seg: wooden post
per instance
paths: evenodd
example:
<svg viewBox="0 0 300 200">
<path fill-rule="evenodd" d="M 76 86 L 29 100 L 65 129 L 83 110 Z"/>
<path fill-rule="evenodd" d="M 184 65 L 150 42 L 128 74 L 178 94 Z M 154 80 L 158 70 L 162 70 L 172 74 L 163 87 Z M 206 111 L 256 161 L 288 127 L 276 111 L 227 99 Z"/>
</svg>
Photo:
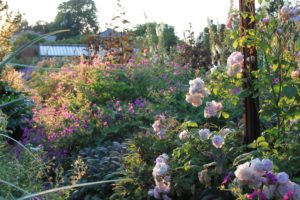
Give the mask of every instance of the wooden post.
<svg viewBox="0 0 300 200">
<path fill-rule="evenodd" d="M 259 115 L 258 116 L 259 104 L 258 97 L 252 98 L 253 94 L 251 94 L 245 98 L 243 103 L 244 108 L 243 113 L 243 122 L 245 135 L 244 142 L 245 144 L 249 144 L 260 136 Z M 251 85 L 252 80 L 255 78 L 251 75 L 251 71 L 257 70 L 257 54 L 255 46 L 250 48 L 243 46 L 242 51 L 244 58 L 244 65 L 243 78 L 245 78 L 243 85 L 243 89 L 249 89 Z M 251 16 L 255 17 L 255 5 L 254 0 L 239 0 L 239 6 L 240 12 L 245 13 L 245 12 L 249 14 L 245 19 L 240 14 L 240 32 L 241 36 L 246 35 L 248 29 L 255 29 L 255 21 L 251 21 Z"/>
</svg>

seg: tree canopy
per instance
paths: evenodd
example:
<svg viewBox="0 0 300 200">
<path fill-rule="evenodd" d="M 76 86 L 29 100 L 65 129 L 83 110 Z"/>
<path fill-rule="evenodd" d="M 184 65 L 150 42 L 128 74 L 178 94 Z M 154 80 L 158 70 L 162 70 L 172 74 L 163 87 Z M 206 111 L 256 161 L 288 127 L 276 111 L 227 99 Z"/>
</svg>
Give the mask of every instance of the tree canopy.
<svg viewBox="0 0 300 200">
<path fill-rule="evenodd" d="M 69 0 L 69 1 L 61 3 L 58 8 L 58 13 L 52 25 L 52 29 L 70 29 L 70 32 L 67 32 L 63 34 L 59 35 L 59 38 L 63 38 L 76 36 L 80 34 L 81 33 L 83 33 L 86 28 L 92 28 L 96 27 L 98 23 L 97 18 L 97 9 L 94 1 L 92 0 Z"/>
</svg>

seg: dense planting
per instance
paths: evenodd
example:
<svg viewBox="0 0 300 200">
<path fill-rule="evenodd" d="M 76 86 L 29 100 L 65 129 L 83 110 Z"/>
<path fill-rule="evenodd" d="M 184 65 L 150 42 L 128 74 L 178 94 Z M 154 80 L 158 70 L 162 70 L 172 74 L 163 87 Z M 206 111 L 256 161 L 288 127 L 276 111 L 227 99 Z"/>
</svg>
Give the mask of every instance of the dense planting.
<svg viewBox="0 0 300 200">
<path fill-rule="evenodd" d="M 158 44 L 147 41 L 151 35 L 147 35 L 144 48 L 132 54 L 128 62 L 116 63 L 111 53 L 103 60 L 96 56 L 89 59 L 66 61 L 51 59 L 40 62 L 34 70 L 26 70 L 23 74 L 10 67 L 2 68 L 0 87 L 0 129 L 2 138 L 0 144 L 0 198 L 12 199 L 54 188 L 71 185 L 71 189 L 58 191 L 37 197 L 37 199 L 222 199 L 251 199 L 300 200 L 300 183 L 299 156 L 300 151 L 299 120 L 300 46 L 299 29 L 300 7 L 286 4 L 282 7 L 278 15 L 271 15 L 263 6 L 256 16 L 256 28 L 246 30 L 247 34 L 241 36 L 237 25 L 238 13 L 234 11 L 229 16 L 226 29 L 212 25 L 208 26 L 209 34 L 210 50 L 214 53 L 217 35 L 223 33 L 221 43 L 225 46 L 218 53 L 223 53 L 209 69 L 205 66 L 199 68 L 182 56 L 182 52 L 173 51 L 171 46 L 165 49 L 160 44 L 164 38 L 158 33 Z M 259 114 L 261 136 L 249 144 L 245 143 L 242 117 L 244 97 L 259 98 L 259 107 L 255 107 Z M 256 47 L 258 58 L 246 57 L 241 51 L 240 47 Z M 103 185 L 93 185 L 77 188 L 78 184 L 83 184 L 107 180 L 117 180 Z M 258 69 L 253 72 L 246 63 L 250 63 L 257 59 Z M 239 13 L 241 17 L 249 17 L 247 13 Z M 251 84 L 246 87 L 244 85 L 249 79 Z M 180 45 L 174 49 L 185 48 Z M 196 48 L 191 44 L 190 49 Z"/>
</svg>

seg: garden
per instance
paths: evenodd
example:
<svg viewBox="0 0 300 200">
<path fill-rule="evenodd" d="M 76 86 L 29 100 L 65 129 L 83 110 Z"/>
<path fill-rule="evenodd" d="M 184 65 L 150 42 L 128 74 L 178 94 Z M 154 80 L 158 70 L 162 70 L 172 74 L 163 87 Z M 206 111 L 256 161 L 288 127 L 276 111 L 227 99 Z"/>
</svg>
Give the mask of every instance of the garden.
<svg viewBox="0 0 300 200">
<path fill-rule="evenodd" d="M 239 9 L 231 7 L 226 24 L 216 24 L 211 20 L 197 39 L 191 27 L 184 41 L 172 35 L 172 26 L 148 22 L 135 30 L 124 28 L 121 35 L 112 35 L 104 39 L 95 34 L 97 29 L 87 31 L 81 36 L 73 37 L 74 30 L 64 27 L 46 29 L 45 33 L 17 44 L 22 47 L 15 47 L 7 41 L 20 26 L 23 17 L 6 12 L 8 8 L 0 0 L 0 15 L 10 15 L 0 31 L 0 139 L 0 200 L 20 199 L 51 200 L 91 200 L 114 199 L 137 200 L 141 199 L 184 200 L 300 200 L 300 102 L 300 34 L 300 3 L 273 0 L 256 3 L 252 0 L 239 0 Z M 32 67 L 33 60 L 18 64 L 21 53 L 52 34 L 61 37 L 63 42 L 82 39 L 89 51 L 89 56 L 69 58 L 47 58 L 40 60 Z M 129 22 L 121 14 L 111 21 L 125 25 Z M 100 45 L 107 51 L 104 57 L 99 56 Z"/>
</svg>

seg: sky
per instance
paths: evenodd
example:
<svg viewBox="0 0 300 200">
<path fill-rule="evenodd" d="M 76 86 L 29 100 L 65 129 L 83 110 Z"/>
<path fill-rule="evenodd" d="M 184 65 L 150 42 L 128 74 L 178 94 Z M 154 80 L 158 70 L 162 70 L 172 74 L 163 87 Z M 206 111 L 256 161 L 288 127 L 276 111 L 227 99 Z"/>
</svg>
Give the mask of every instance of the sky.
<svg viewBox="0 0 300 200">
<path fill-rule="evenodd" d="M 149 22 L 165 23 L 174 26 L 176 35 L 183 39 L 183 32 L 189 28 L 189 23 L 192 23 L 193 30 L 197 36 L 207 25 L 207 16 L 215 21 L 213 22 L 225 23 L 229 9 L 230 4 L 230 0 L 121 0 L 121 4 L 125 7 L 126 14 L 125 18 L 130 22 L 130 26 L 134 27 L 138 24 Z M 6 0 L 11 11 L 19 11 L 24 14 L 24 18 L 28 20 L 29 24 L 33 24 L 39 20 L 50 22 L 53 21 L 57 13 L 57 9 L 58 5 L 67 0 Z M 117 0 L 94 0 L 98 10 L 98 19 L 102 30 L 106 29 L 105 24 L 110 22 L 112 17 L 117 14 L 116 10 L 117 6 L 116 7 Z"/>
</svg>

